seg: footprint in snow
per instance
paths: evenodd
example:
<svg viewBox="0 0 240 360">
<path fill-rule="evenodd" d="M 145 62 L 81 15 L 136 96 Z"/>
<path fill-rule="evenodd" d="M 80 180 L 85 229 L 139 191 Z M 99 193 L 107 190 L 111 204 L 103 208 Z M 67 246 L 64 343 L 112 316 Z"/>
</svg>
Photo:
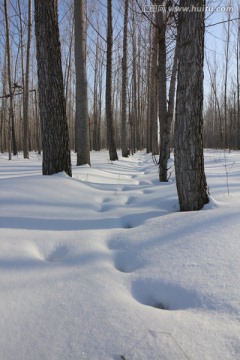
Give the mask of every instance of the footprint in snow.
<svg viewBox="0 0 240 360">
<path fill-rule="evenodd" d="M 66 260 L 69 254 L 69 249 L 64 245 L 63 245 L 56 247 L 45 259 L 46 261 L 51 262 L 61 262 Z"/>
<path fill-rule="evenodd" d="M 120 252 L 115 256 L 114 261 L 114 265 L 116 269 L 117 270 L 123 273 L 130 273 L 135 271 L 143 267 L 143 263 L 137 257 L 137 255 L 130 252 Z"/>
<path fill-rule="evenodd" d="M 133 282 L 132 287 L 132 295 L 135 300 L 144 305 L 159 309 L 166 310 L 182 310 L 200 308 L 204 308 L 204 299 L 196 292 L 182 287 L 174 284 L 166 283 L 160 281 L 149 279 L 138 279 Z M 208 303 L 211 307 L 213 306 Z"/>
</svg>

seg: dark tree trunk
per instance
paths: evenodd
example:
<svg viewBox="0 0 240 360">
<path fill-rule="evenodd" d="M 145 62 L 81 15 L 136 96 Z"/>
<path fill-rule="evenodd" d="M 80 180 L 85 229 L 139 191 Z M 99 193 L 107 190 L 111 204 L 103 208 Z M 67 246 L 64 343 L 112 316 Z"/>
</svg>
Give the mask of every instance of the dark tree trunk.
<svg viewBox="0 0 240 360">
<path fill-rule="evenodd" d="M 28 0 L 28 32 L 27 45 L 26 62 L 26 66 L 25 79 L 23 89 L 23 143 L 23 152 L 24 158 L 29 158 L 29 123 L 28 119 L 29 113 L 29 79 L 30 57 L 31 38 L 32 20 L 32 0 Z"/>
<path fill-rule="evenodd" d="M 132 14 L 132 117 L 133 127 L 132 125 L 133 133 L 133 144 L 134 154 L 137 148 L 138 151 L 139 149 L 139 130 L 138 113 L 137 115 L 138 110 L 137 105 L 137 63 L 136 58 L 137 58 L 136 37 L 136 27 L 135 14 L 133 9 Z M 134 5 L 134 4 L 133 0 L 131 2 L 132 9 Z"/>
<path fill-rule="evenodd" d="M 150 96 L 151 96 L 150 103 L 150 126 L 151 146 L 151 150 L 153 155 L 159 154 L 158 128 L 158 106 L 159 102 L 158 95 L 159 91 L 158 86 L 158 79 L 159 81 L 158 72 L 158 28 L 154 26 L 153 31 L 152 49 L 151 64 L 151 85 Z"/>
<path fill-rule="evenodd" d="M 171 128 L 173 120 L 174 112 L 174 102 L 175 98 L 176 80 L 177 73 L 178 57 L 178 43 L 176 42 L 173 64 L 171 77 L 169 89 L 168 103 L 167 116 L 167 135 L 166 144 L 168 155 L 168 160 L 170 157 L 170 144 Z"/>
<path fill-rule="evenodd" d="M 76 139 L 77 161 L 78 166 L 86 164 L 90 164 L 90 150 L 89 127 L 88 107 L 87 90 L 86 58 L 86 48 L 85 29 L 84 12 L 84 8 L 85 0 L 74 0 L 74 8 L 75 30 L 75 58 L 76 80 Z"/>
<path fill-rule="evenodd" d="M 98 142 L 99 120 L 98 122 L 98 82 L 99 58 L 99 39 L 97 38 L 96 48 L 95 59 L 94 79 L 94 92 L 93 97 L 94 95 L 93 112 L 93 150 L 98 151 L 100 150 L 100 145 Z"/>
<path fill-rule="evenodd" d="M 176 111 L 175 134 L 175 161 L 176 179 L 180 208 L 181 211 L 186 211 L 199 210 L 208 202 L 207 185 L 204 170 L 203 145 L 203 140 L 202 136 L 203 130 L 203 119 L 202 115 L 203 103 L 203 71 L 204 49 L 204 12 L 179 12 L 178 40 L 179 42 L 179 60 Z M 205 7 L 205 0 L 180 0 L 180 6 L 186 6 Z"/>
<path fill-rule="evenodd" d="M 11 112 L 12 128 L 12 143 L 13 155 L 15 155 L 16 156 L 18 152 L 17 151 L 17 144 L 16 137 L 15 124 L 14 111 L 12 110 Z M 12 103 L 13 103 L 13 99 L 12 98 Z M 12 109 L 13 109 L 13 104 L 12 105 Z"/>
<path fill-rule="evenodd" d="M 106 81 L 106 109 L 107 131 L 107 137 L 109 152 L 110 160 L 113 161 L 118 160 L 118 157 L 114 137 L 113 117 L 112 102 L 112 57 L 113 39 L 112 16 L 112 0 L 108 0 L 107 3 L 108 20 L 107 27 L 107 58 Z"/>
<path fill-rule="evenodd" d="M 1 150 L 2 154 L 7 148 L 7 139 L 6 128 L 7 108 L 7 99 L 6 97 L 2 97 L 0 118 L 1 118 L 0 136 Z M 2 75 L 2 90 L 3 94 L 6 94 L 7 84 L 7 54 L 6 47 L 5 45 L 5 50 L 3 66 Z"/>
<path fill-rule="evenodd" d="M 8 146 L 9 160 L 13 159 L 12 158 L 12 143 L 14 138 L 13 136 L 14 132 L 12 129 L 13 124 L 14 126 L 14 122 L 13 101 L 13 95 L 12 82 L 11 75 L 12 77 L 11 70 L 11 60 L 10 43 L 9 26 L 8 9 L 8 5 L 7 0 L 4 0 L 4 11 L 5 15 L 6 35 L 6 51 L 7 65 L 8 85 L 9 96 L 10 100 L 9 107 L 9 111 L 8 132 Z"/>
<path fill-rule="evenodd" d="M 152 65 L 151 61 L 152 57 L 152 50 L 151 52 L 150 50 L 148 59 L 147 76 L 147 111 L 146 132 L 147 138 L 146 149 L 147 153 L 150 153 L 152 150 L 151 129 L 150 131 L 151 117 L 151 104 L 150 106 L 151 98 L 151 69 Z M 153 44 L 152 37 L 152 27 L 150 24 L 149 31 L 149 40 L 150 48 L 152 49 Z"/>
<path fill-rule="evenodd" d="M 62 72 L 58 22 L 57 1 L 53 0 L 44 1 L 40 0 L 35 0 L 35 25 L 36 43 L 38 72 L 39 92 L 40 114 L 42 130 L 43 163 L 42 165 L 43 175 L 49 175 L 64 171 L 71 177 L 71 163 L 69 145 L 69 137 L 66 113 L 66 105 L 64 95 L 63 76 Z"/>
<path fill-rule="evenodd" d="M 162 183 L 167 181 L 167 171 L 168 153 L 169 135 L 170 137 L 169 129 L 167 121 L 167 105 L 166 82 L 166 25 L 163 18 L 163 12 L 159 12 L 158 16 L 159 36 L 159 113 L 160 135 L 160 148 L 159 171 L 159 179 Z M 161 4 L 164 2 L 162 0 L 158 2 Z"/>
<path fill-rule="evenodd" d="M 236 56 L 237 60 L 236 64 L 237 66 L 237 148 L 239 151 L 240 147 L 240 86 L 239 71 L 239 67 L 240 49 L 239 50 L 240 42 L 240 26 L 239 24 L 238 31 L 238 37 L 237 48 L 237 52 Z M 239 18 L 240 16 L 240 7 L 239 9 Z"/>
<path fill-rule="evenodd" d="M 124 27 L 123 48 L 122 69 L 122 113 L 121 142 L 122 154 L 123 158 L 128 156 L 127 139 L 126 127 L 127 117 L 127 37 L 128 15 L 128 0 L 125 0 L 125 6 L 124 23 Z"/>
</svg>

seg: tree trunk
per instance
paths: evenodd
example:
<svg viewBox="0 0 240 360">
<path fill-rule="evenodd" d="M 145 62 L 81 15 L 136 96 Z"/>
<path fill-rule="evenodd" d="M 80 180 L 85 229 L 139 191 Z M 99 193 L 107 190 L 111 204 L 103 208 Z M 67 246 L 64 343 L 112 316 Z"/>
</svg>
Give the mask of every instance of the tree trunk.
<svg viewBox="0 0 240 360">
<path fill-rule="evenodd" d="M 133 9 L 132 14 L 132 107 L 133 137 L 133 144 L 134 152 L 139 149 L 139 135 L 138 137 L 139 132 L 137 112 L 137 72 L 136 59 L 137 55 L 136 40 L 136 31 L 135 14 Z M 134 5 L 133 0 L 131 6 L 133 7 Z"/>
<path fill-rule="evenodd" d="M 167 168 L 168 156 L 168 150 L 170 131 L 167 121 L 167 104 L 166 81 L 166 25 L 163 18 L 163 12 L 160 11 L 158 14 L 159 40 L 159 113 L 160 135 L 160 149 L 159 172 L 159 179 L 162 183 L 167 181 L 167 174 L 168 166 Z M 163 2 L 162 0 L 159 3 L 160 6 Z"/>
<path fill-rule="evenodd" d="M 151 77 L 152 63 L 151 58 L 152 60 L 152 51 L 150 51 L 149 54 L 148 58 L 147 75 L 147 121 L 146 126 L 147 142 L 146 147 L 147 153 L 150 153 L 152 150 L 152 141 L 151 136 L 152 136 L 150 127 L 151 125 L 151 95 L 152 81 Z M 150 47 L 152 50 L 152 43 L 153 45 L 152 38 L 152 27 L 150 24 L 149 31 L 149 41 Z"/>
<path fill-rule="evenodd" d="M 71 168 L 71 162 L 69 146 L 69 137 L 66 113 L 66 106 L 64 94 L 63 78 L 61 60 L 61 53 L 59 37 L 57 1 L 53 0 L 44 1 L 40 0 L 35 0 L 35 27 L 38 73 L 40 111 L 42 131 L 43 162 L 42 166 L 43 176 L 65 171 L 70 177 L 72 173 Z"/>
<path fill-rule="evenodd" d="M 19 0 L 17 0 L 18 11 L 19 21 L 19 30 L 18 28 L 19 36 L 19 46 L 18 46 L 20 54 L 21 54 L 21 84 L 23 95 L 21 98 L 22 98 L 22 104 L 24 108 L 24 84 L 25 80 L 24 59 L 24 42 L 23 38 L 24 36 L 23 23 L 21 5 L 21 1 Z M 21 140 L 23 149 L 24 151 L 24 137 L 23 135 Z M 21 120 L 21 114 L 22 108 L 20 107 L 19 112 L 20 118 Z M 22 136 L 22 128 L 20 132 Z M 14 68 L 17 69 L 17 66 Z M 24 123 L 23 126 L 24 128 Z"/>
<path fill-rule="evenodd" d="M 107 131 L 107 139 L 108 143 L 110 160 L 113 161 L 118 160 L 118 157 L 115 144 L 114 135 L 113 121 L 112 100 L 112 57 L 113 39 L 112 16 L 112 0 L 108 0 L 107 3 L 108 22 L 107 23 L 107 58 L 106 81 L 106 109 Z"/>
<path fill-rule="evenodd" d="M 75 58 L 76 80 L 76 139 L 77 161 L 77 166 L 88 164 L 90 165 L 90 150 L 89 127 L 88 107 L 87 90 L 86 56 L 86 40 L 85 27 L 84 14 L 85 0 L 74 0 L 74 8 L 75 30 Z"/>
<path fill-rule="evenodd" d="M 170 144 L 171 126 L 173 121 L 174 109 L 174 101 L 175 97 L 176 81 L 177 70 L 178 60 L 178 43 L 176 42 L 173 62 L 172 71 L 169 89 L 168 103 L 167 116 L 167 122 L 166 120 L 167 126 L 166 138 L 165 142 L 168 154 L 168 160 L 170 156 Z"/>
<path fill-rule="evenodd" d="M 228 16 L 227 31 L 226 38 L 225 61 L 225 68 L 224 87 L 224 149 L 229 148 L 228 129 L 228 108 L 227 104 L 228 98 L 227 100 L 228 81 L 228 77 L 229 57 L 229 50 L 230 30 L 230 13 L 229 11 Z"/>
<path fill-rule="evenodd" d="M 2 76 L 2 88 L 3 94 L 1 106 L 1 127 L 0 131 L 1 141 L 1 153 L 5 152 L 8 146 L 7 141 L 7 126 L 6 122 L 7 114 L 7 98 L 5 97 L 8 84 L 7 71 L 7 47 L 5 44 L 5 50 L 3 67 Z"/>
<path fill-rule="evenodd" d="M 203 119 L 202 115 L 203 103 L 203 71 L 204 49 L 204 11 L 200 12 L 179 12 L 178 38 L 179 44 L 179 62 L 177 91 L 176 108 L 175 135 L 175 163 L 176 179 L 180 208 L 181 211 L 186 211 L 199 210 L 208 202 L 207 185 L 204 171 L 203 142 L 202 134 L 203 130 Z M 180 6 L 194 6 L 203 8 L 205 5 L 205 0 L 180 0 Z"/>
<path fill-rule="evenodd" d="M 38 111 L 38 102 L 37 91 L 38 90 L 34 89 L 34 111 L 36 126 L 35 124 L 36 130 L 35 128 L 36 134 L 36 143 L 38 154 L 41 155 L 41 128 L 39 116 Z"/>
<path fill-rule="evenodd" d="M 97 141 L 99 148 L 100 151 L 101 147 L 101 127 L 102 109 L 102 102 L 103 84 L 103 64 L 101 63 L 100 65 L 98 81 L 99 81 L 99 86 L 98 103 L 98 126 L 97 137 Z"/>
<path fill-rule="evenodd" d="M 158 106 L 159 102 L 158 95 L 158 31 L 157 27 L 154 26 L 153 31 L 152 49 L 151 66 L 151 82 L 150 87 L 151 85 L 150 96 L 151 96 L 150 103 L 150 126 L 151 146 L 151 150 L 153 155 L 158 155 L 159 153 L 158 129 Z"/>
<path fill-rule="evenodd" d="M 239 151 L 240 147 L 240 84 L 239 73 L 239 69 L 240 47 L 240 20 L 237 20 L 239 21 L 238 27 L 238 31 L 237 48 L 237 64 L 236 62 L 237 68 L 236 70 L 237 74 L 237 148 Z M 239 7 L 239 19 L 240 19 L 240 5 Z"/>
<path fill-rule="evenodd" d="M 94 91 L 93 98 L 94 96 L 93 109 L 93 150 L 98 151 L 100 150 L 100 145 L 98 142 L 99 123 L 98 106 L 98 90 L 99 62 L 99 37 L 97 37 L 96 47 L 95 58 L 94 77 Z"/>
<path fill-rule="evenodd" d="M 67 64 L 65 69 L 64 80 L 65 95 L 66 103 L 66 112 L 68 121 L 69 131 L 70 145 L 69 143 L 70 149 L 74 149 L 75 147 L 75 117 L 76 113 L 74 108 L 74 116 L 72 116 L 73 109 L 72 108 L 72 82 L 71 84 L 72 79 L 73 65 L 72 58 L 74 30 L 74 25 L 73 14 L 72 17 L 72 23 L 69 40 L 67 41 L 69 42 L 68 53 L 66 61 Z"/>
<path fill-rule="evenodd" d="M 139 32 L 140 30 L 138 32 L 138 47 L 137 47 L 139 54 L 136 58 L 136 73 L 137 77 L 136 88 L 136 96 L 137 100 L 136 104 L 137 112 L 137 118 L 136 137 L 137 150 L 142 150 L 141 135 L 142 127 L 141 108 L 141 98 L 140 94 L 141 84 L 141 58 L 140 54 L 141 46 L 141 36 Z M 139 27 L 141 23 L 137 26 Z"/>
<path fill-rule="evenodd" d="M 122 156 L 124 157 L 128 157 L 127 138 L 126 128 L 127 116 L 127 41 L 128 41 L 127 37 L 128 19 L 128 0 L 125 0 L 124 26 L 123 45 L 122 71 L 122 112 L 121 117 L 122 115 L 121 130 L 121 140 Z"/>
<path fill-rule="evenodd" d="M 26 63 L 25 78 L 23 90 L 23 152 L 24 158 L 29 158 L 28 146 L 29 136 L 28 122 L 29 110 L 29 78 L 30 56 L 31 38 L 32 20 L 32 0 L 28 0 L 28 33 L 27 44 Z"/>
<path fill-rule="evenodd" d="M 7 63 L 8 84 L 9 97 L 10 101 L 9 107 L 9 111 L 8 132 L 8 146 L 9 160 L 13 159 L 12 158 L 12 152 L 13 132 L 14 119 L 13 104 L 13 93 L 12 82 L 11 75 L 12 77 L 11 68 L 11 57 L 9 33 L 9 26 L 8 9 L 8 5 L 7 0 L 4 0 L 5 23 L 6 27 L 6 43 Z"/>
</svg>

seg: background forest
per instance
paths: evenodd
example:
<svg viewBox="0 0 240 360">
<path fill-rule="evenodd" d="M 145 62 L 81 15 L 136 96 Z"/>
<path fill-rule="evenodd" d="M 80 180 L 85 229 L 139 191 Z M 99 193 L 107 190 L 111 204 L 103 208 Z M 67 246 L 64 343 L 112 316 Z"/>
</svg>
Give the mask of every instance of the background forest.
<svg viewBox="0 0 240 360">
<path fill-rule="evenodd" d="M 125 132 L 126 146 L 132 153 L 139 149 L 147 148 L 148 152 L 159 153 L 158 143 L 159 129 L 158 120 L 161 95 L 159 64 L 165 60 L 158 56 L 158 46 L 156 30 L 156 13 L 147 11 L 143 12 L 142 2 L 133 0 L 113 0 L 112 6 L 113 43 L 112 55 L 112 99 L 113 119 L 116 147 L 121 148 L 122 111 L 124 102 L 126 127 Z M 41 151 L 41 132 L 40 128 L 36 55 L 36 47 L 34 33 L 34 20 L 31 0 L 11 0 L 0 2 L 0 63 L 1 85 L 0 120 L 0 149 L 2 153 L 9 149 L 9 135 L 11 137 L 13 155 L 25 149 L 25 158 L 30 150 Z M 208 1 L 207 6 L 219 7 L 231 7 L 231 11 L 206 12 L 205 57 L 204 137 L 204 147 L 240 149 L 240 139 L 239 49 L 240 32 L 237 1 L 219 1 Z M 88 104 L 90 149 L 99 150 L 107 147 L 105 92 L 106 88 L 107 39 L 107 28 L 108 18 L 106 1 L 88 0 L 85 7 L 86 61 L 88 87 Z M 71 149 L 75 149 L 75 113 L 76 109 L 75 94 L 76 90 L 75 83 L 76 78 L 74 48 L 74 9 L 72 0 L 59 0 L 59 21 L 65 96 Z M 166 97 L 168 101 L 168 114 L 173 121 L 176 68 L 174 61 L 175 52 L 177 58 L 176 41 L 176 25 L 177 13 L 166 16 Z M 124 41 L 124 16 L 126 4 L 128 8 L 126 33 L 127 32 L 126 60 L 123 64 Z M 126 96 L 122 98 L 123 72 L 125 72 Z"/>
</svg>

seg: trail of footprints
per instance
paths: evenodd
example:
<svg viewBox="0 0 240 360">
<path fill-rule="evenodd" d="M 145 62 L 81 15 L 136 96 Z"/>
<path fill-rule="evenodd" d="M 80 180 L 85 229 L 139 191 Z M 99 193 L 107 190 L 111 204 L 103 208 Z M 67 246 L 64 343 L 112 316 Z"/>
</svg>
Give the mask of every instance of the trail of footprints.
<svg viewBox="0 0 240 360">
<path fill-rule="evenodd" d="M 137 302 L 145 306 L 149 306 L 157 309 L 166 310 L 180 310 L 205 308 L 206 307 L 212 310 L 216 309 L 216 304 L 210 303 L 208 298 L 207 306 L 204 298 L 199 294 L 193 290 L 184 288 L 175 284 L 166 283 L 160 280 L 153 279 L 146 277 L 137 278 L 134 275 L 131 280 L 131 295 Z M 116 270 L 123 274 L 121 276 L 129 276 L 138 270 L 143 269 L 146 264 L 146 260 L 143 260 L 136 251 L 125 239 L 122 241 L 120 237 L 118 238 L 108 240 L 102 253 L 99 257 L 90 257 L 90 261 L 95 261 L 102 256 L 113 265 Z M 52 249 L 46 257 L 40 256 L 40 251 L 34 251 L 39 260 L 57 265 L 66 263 L 71 264 L 77 264 L 81 265 L 81 260 L 80 255 L 73 254 L 66 245 L 59 245 Z"/>
<path fill-rule="evenodd" d="M 156 292 L 156 283 L 153 283 L 150 279 L 147 281 L 149 286 L 147 288 L 144 280 L 140 279 L 135 279 L 132 283 L 131 291 L 133 298 L 141 304 L 146 306 L 150 306 L 158 309 L 165 310 L 169 310 L 170 308 L 168 300 L 166 294 L 162 299 L 161 290 L 161 286 L 158 286 L 158 290 Z M 124 244 L 119 240 L 113 240 L 108 242 L 108 246 L 109 250 L 114 251 L 114 263 L 115 269 L 124 274 L 129 274 L 133 273 L 138 270 L 143 268 L 145 263 L 128 245 Z"/>
<path fill-rule="evenodd" d="M 213 310 L 216 308 L 216 303 L 210 301 L 194 290 L 188 289 L 178 285 L 146 277 L 137 278 L 134 276 L 131 283 L 131 293 L 133 298 L 141 304 L 143 305 L 152 307 L 156 309 L 177 311 L 178 310 L 197 309 L 201 308 Z M 130 247 L 125 243 L 120 240 L 116 240 L 109 241 L 108 246 L 109 250 L 115 251 L 114 262 L 115 269 L 123 273 L 130 275 L 136 271 L 142 269 L 146 264 L 146 260 L 141 259 L 134 249 Z"/>
<path fill-rule="evenodd" d="M 181 288 L 176 289 L 176 286 L 172 287 L 169 285 L 150 279 L 145 279 L 132 277 L 131 293 L 132 297 L 140 304 L 163 310 L 172 310 L 185 309 L 187 303 L 187 307 L 195 307 L 200 301 L 196 296 Z M 109 240 L 106 245 L 106 251 L 103 250 L 103 254 L 99 253 L 101 259 L 102 254 L 104 258 L 109 259 L 114 268 L 124 276 L 129 276 L 138 270 L 143 269 L 147 261 L 142 259 L 139 253 L 126 239 L 122 240 L 119 238 Z M 45 262 L 57 265 L 62 263 L 71 264 L 81 264 L 81 255 L 75 254 L 64 244 L 60 244 L 40 258 Z M 121 236 L 121 227 L 123 232 L 129 231 L 142 223 L 142 219 L 138 219 L 139 214 L 133 214 L 129 216 L 124 215 L 118 218 L 107 219 L 112 223 L 112 228 L 119 228 L 119 236 Z M 99 205 L 98 212 L 111 212 L 115 207 L 114 198 L 110 195 L 103 198 Z M 129 191 L 130 194 L 122 198 L 123 201 L 122 206 L 132 206 L 138 198 L 139 194 L 134 195 Z M 150 193 L 152 189 L 142 189 L 140 193 L 145 194 Z M 96 258 L 90 256 L 90 261 L 95 261 Z M 132 190 L 127 186 L 124 191 Z M 189 303 L 188 299 L 192 301 Z"/>
</svg>

